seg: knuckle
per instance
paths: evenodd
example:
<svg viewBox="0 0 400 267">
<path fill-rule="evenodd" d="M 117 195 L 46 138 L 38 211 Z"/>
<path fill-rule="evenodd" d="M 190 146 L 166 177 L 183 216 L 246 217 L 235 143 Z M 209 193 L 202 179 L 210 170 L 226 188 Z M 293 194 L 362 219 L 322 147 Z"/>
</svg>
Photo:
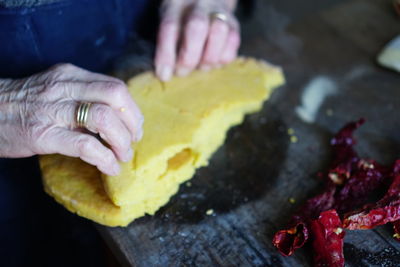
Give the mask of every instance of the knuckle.
<svg viewBox="0 0 400 267">
<path fill-rule="evenodd" d="M 77 67 L 70 63 L 59 63 L 55 65 L 51 68 L 52 71 L 59 72 L 69 71 L 72 70 L 77 69 Z"/>
<path fill-rule="evenodd" d="M 203 18 L 198 16 L 194 16 L 190 18 L 187 25 L 187 29 L 192 35 L 192 33 L 199 34 L 207 31 L 208 25 L 207 21 Z"/>
<path fill-rule="evenodd" d="M 125 99 L 128 91 L 126 85 L 121 81 L 116 82 L 112 81 L 114 82 L 105 82 L 103 86 L 103 90 L 104 90 L 107 97 L 113 101 L 116 101 L 120 103 Z"/>
<path fill-rule="evenodd" d="M 49 77 L 43 85 L 41 90 L 37 92 L 39 97 L 39 95 L 44 99 L 51 99 L 58 98 L 63 91 L 67 88 L 67 84 L 54 78 Z"/>
<path fill-rule="evenodd" d="M 106 129 L 109 127 L 110 127 L 112 116 L 113 115 L 112 112 L 111 108 L 105 105 L 96 105 L 94 110 L 93 111 L 94 116 L 94 121 L 97 126 L 101 129 Z"/>
<path fill-rule="evenodd" d="M 216 20 L 218 21 L 214 21 L 212 26 L 210 30 L 210 34 L 215 34 L 217 35 L 224 34 L 228 31 L 229 27 L 228 26 L 225 22 L 220 21 Z"/>
<path fill-rule="evenodd" d="M 77 149 L 79 155 L 82 156 L 87 155 L 89 151 L 90 151 L 94 150 L 96 146 L 94 143 L 94 142 L 90 136 L 83 136 L 79 138 L 78 138 L 75 144 L 75 148 Z"/>
<path fill-rule="evenodd" d="M 53 92 L 58 90 L 65 85 L 65 83 L 60 81 L 56 79 L 51 78 L 49 79 L 48 79 L 44 85 L 44 93 L 46 93 Z"/>
<path fill-rule="evenodd" d="M 164 30 L 171 29 L 176 28 L 174 27 L 178 27 L 177 26 L 176 20 L 168 16 L 169 17 L 165 17 L 162 19 L 161 26 Z"/>
<path fill-rule="evenodd" d="M 159 37 L 163 39 L 166 38 L 171 38 L 177 30 L 178 28 L 178 26 L 175 20 L 169 19 L 164 19 L 161 24 L 160 26 Z"/>
<path fill-rule="evenodd" d="M 113 153 L 110 150 L 106 150 L 103 154 L 104 154 L 103 156 L 102 154 L 103 162 L 107 164 L 111 164 L 115 161 L 115 157 Z"/>
</svg>

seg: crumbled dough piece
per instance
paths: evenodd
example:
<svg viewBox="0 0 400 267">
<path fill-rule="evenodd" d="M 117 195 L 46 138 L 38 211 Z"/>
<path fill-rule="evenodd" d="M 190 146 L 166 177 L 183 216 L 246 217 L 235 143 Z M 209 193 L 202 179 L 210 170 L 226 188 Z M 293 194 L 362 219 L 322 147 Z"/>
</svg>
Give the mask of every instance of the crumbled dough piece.
<svg viewBox="0 0 400 267">
<path fill-rule="evenodd" d="M 117 176 L 100 175 L 96 168 L 76 159 L 58 155 L 43 156 L 40 160 L 45 190 L 69 210 L 99 223 L 110 226 L 124 226 L 133 220 L 146 214 L 152 215 L 161 207 L 178 191 L 179 185 L 192 177 L 196 169 L 207 165 L 212 153 L 223 143 L 228 129 L 233 126 L 241 123 L 245 115 L 259 110 L 274 88 L 282 84 L 284 79 L 280 69 L 263 62 L 252 59 L 239 58 L 231 64 L 209 72 L 195 71 L 187 77 L 175 77 L 167 83 L 160 82 L 151 72 L 145 73 L 131 79 L 128 85 L 130 92 L 145 116 L 143 139 L 132 147 L 135 152 L 132 162 L 121 164 L 121 174 Z"/>
<path fill-rule="evenodd" d="M 214 211 L 213 209 L 209 209 L 206 211 L 206 215 L 210 216 L 211 215 L 215 212 Z"/>
<path fill-rule="evenodd" d="M 288 135 L 293 135 L 295 132 L 293 128 L 288 128 L 287 133 L 288 131 Z"/>
</svg>

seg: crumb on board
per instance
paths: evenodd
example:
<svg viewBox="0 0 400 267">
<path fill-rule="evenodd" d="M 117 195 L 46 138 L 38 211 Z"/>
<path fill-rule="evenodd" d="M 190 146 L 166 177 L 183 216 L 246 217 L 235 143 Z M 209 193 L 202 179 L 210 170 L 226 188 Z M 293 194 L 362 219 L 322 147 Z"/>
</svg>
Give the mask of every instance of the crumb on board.
<svg viewBox="0 0 400 267">
<path fill-rule="evenodd" d="M 297 143 L 298 141 L 298 140 L 297 136 L 291 136 L 290 138 L 290 142 L 293 143 Z"/>
<path fill-rule="evenodd" d="M 211 215 L 215 212 L 214 211 L 213 209 L 209 209 L 206 211 L 206 215 Z"/>
<path fill-rule="evenodd" d="M 332 116 L 333 114 L 333 110 L 331 109 L 327 109 L 326 112 L 327 117 L 328 116 Z"/>
<path fill-rule="evenodd" d="M 293 135 L 295 132 L 293 128 L 288 128 L 287 132 L 289 135 Z"/>
<path fill-rule="evenodd" d="M 340 234 L 344 231 L 343 230 L 341 227 L 339 227 L 334 230 L 335 234 L 339 235 Z"/>
<path fill-rule="evenodd" d="M 297 201 L 292 197 L 290 197 L 289 200 L 290 203 L 293 204 Z"/>
<path fill-rule="evenodd" d="M 187 187 L 190 187 L 192 185 L 190 181 L 189 180 L 186 184 Z"/>
</svg>

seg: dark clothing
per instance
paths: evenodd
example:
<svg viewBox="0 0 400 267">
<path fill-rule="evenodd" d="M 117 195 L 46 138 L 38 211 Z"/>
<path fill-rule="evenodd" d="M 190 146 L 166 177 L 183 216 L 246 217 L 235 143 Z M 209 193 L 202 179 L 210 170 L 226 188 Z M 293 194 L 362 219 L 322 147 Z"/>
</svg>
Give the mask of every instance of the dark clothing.
<svg viewBox="0 0 400 267">
<path fill-rule="evenodd" d="M 82 266 L 105 267 L 105 248 L 99 235 L 91 222 L 69 212 L 44 193 L 40 180 L 40 171 L 36 157 L 21 159 L 0 159 L 0 238 L 1 242 L 0 249 L 0 266 L 10 267 L 41 266 L 55 266 L 59 267 Z"/>
<path fill-rule="evenodd" d="M 110 66 L 112 59 L 121 53 L 130 35 L 134 34 L 135 24 L 144 7 L 146 0 L 70 0 L 30 7 L 5 8 L 0 6 L 0 78 L 22 77 L 43 70 L 56 63 L 69 62 L 93 71 L 104 71 Z M 91 222 L 69 212 L 44 193 L 41 183 L 39 166 L 36 157 L 22 159 L 0 159 L 0 266 L 94 266 L 99 267 L 104 266 L 104 251 L 101 246 L 101 241 Z"/>
<path fill-rule="evenodd" d="M 146 0 L 71 0 L 62 1 L 37 7 L 0 8 L 0 77 L 5 78 L 23 77 L 43 70 L 56 63 L 69 62 L 93 71 L 106 71 L 113 59 L 119 55 L 130 37 L 135 31 L 135 24 L 143 10 Z"/>
<path fill-rule="evenodd" d="M 54 3 L 61 0 L 0 0 L 0 7 L 12 8 L 19 7 L 37 7 L 41 5 Z"/>
</svg>

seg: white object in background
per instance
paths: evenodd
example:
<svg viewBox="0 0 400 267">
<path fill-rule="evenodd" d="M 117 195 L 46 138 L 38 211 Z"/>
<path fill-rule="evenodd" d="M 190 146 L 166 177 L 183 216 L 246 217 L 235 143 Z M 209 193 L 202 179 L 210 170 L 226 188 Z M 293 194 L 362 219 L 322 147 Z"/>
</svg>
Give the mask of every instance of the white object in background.
<svg viewBox="0 0 400 267">
<path fill-rule="evenodd" d="M 388 43 L 378 56 L 377 60 L 379 64 L 385 67 L 389 68 L 398 72 L 400 72 L 400 36 L 397 36 L 397 37 Z"/>
<path fill-rule="evenodd" d="M 331 79 L 327 77 L 323 76 L 317 76 L 310 81 L 304 88 L 301 97 L 301 105 L 296 108 L 296 112 L 299 118 L 308 123 L 314 123 L 318 112 L 320 107 L 323 103 L 326 97 L 333 94 L 337 91 L 337 86 L 335 82 Z"/>
</svg>

